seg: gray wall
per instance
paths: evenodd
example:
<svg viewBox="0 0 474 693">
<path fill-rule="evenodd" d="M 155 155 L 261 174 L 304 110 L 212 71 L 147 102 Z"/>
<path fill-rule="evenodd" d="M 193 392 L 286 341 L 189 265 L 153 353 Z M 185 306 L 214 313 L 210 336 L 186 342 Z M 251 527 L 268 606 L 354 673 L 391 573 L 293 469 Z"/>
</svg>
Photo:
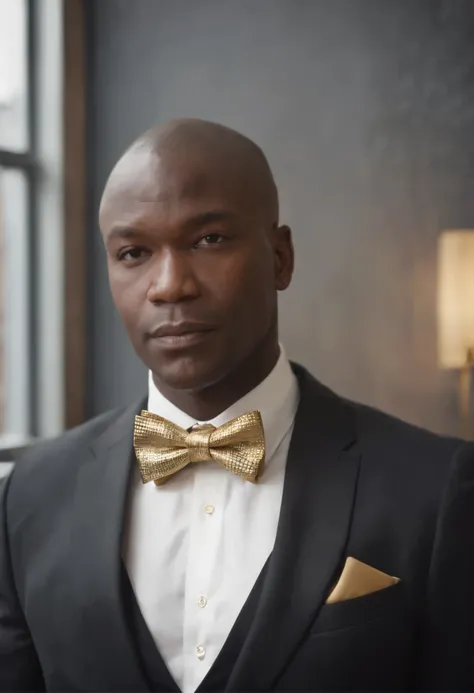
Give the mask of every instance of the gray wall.
<svg viewBox="0 0 474 693">
<path fill-rule="evenodd" d="M 291 290 L 281 298 L 281 334 L 290 356 L 307 365 L 319 378 L 343 394 L 377 406 L 409 420 L 443 432 L 457 431 L 456 376 L 438 371 L 436 363 L 436 237 L 441 228 L 474 226 L 473 172 L 474 168 L 474 4 L 473 0 L 121 0 L 89 2 L 90 94 L 91 319 L 89 415 L 120 404 L 145 391 L 146 373 L 133 354 L 109 298 L 105 265 L 95 220 L 102 185 L 117 156 L 135 135 L 155 122 L 186 115 L 207 118 L 235 127 L 256 140 L 268 154 L 282 195 L 282 220 L 293 227 L 297 252 L 297 274 Z"/>
</svg>

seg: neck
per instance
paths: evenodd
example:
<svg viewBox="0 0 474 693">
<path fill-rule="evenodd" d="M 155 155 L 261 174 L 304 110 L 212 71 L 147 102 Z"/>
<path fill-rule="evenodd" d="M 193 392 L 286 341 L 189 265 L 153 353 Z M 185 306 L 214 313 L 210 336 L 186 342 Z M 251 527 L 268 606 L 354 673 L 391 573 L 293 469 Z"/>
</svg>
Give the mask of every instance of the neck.
<svg viewBox="0 0 474 693">
<path fill-rule="evenodd" d="M 198 421 L 207 421 L 216 417 L 260 384 L 271 372 L 277 363 L 280 353 L 279 344 L 275 335 L 270 342 L 265 341 L 260 345 L 233 371 L 220 381 L 208 387 L 201 391 L 191 392 L 171 389 L 158 382 L 154 376 L 155 384 L 169 401 L 181 410 Z"/>
</svg>

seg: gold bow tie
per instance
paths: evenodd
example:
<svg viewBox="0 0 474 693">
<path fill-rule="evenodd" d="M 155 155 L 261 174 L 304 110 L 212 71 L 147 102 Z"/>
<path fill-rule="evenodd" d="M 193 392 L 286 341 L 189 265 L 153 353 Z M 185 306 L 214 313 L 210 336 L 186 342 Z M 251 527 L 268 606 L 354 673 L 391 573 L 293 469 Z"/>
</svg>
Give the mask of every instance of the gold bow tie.
<svg viewBox="0 0 474 693">
<path fill-rule="evenodd" d="M 233 473 L 255 484 L 262 469 L 265 457 L 265 444 L 263 428 L 260 412 L 256 411 L 240 416 L 217 428 L 210 424 L 197 425 L 188 431 L 159 416 L 145 410 L 135 417 L 134 434 L 134 447 L 143 484 L 153 480 L 156 485 L 162 485 L 173 475 L 191 463 L 214 460 Z"/>
</svg>

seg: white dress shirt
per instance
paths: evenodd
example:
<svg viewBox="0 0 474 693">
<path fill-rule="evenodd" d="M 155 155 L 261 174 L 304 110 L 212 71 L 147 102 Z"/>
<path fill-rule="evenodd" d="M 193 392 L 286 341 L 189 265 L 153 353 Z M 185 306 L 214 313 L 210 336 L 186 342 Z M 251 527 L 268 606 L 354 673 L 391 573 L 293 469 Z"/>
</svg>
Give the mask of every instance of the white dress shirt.
<svg viewBox="0 0 474 693">
<path fill-rule="evenodd" d="M 216 427 L 243 413 L 259 410 L 262 416 L 267 450 L 265 467 L 257 485 L 248 482 L 213 463 L 193 464 L 179 472 L 160 488 L 153 483 L 143 484 L 137 469 L 134 474 L 126 518 L 123 553 L 128 572 L 141 612 L 160 653 L 176 683 L 184 693 L 193 693 L 206 675 L 228 636 L 274 545 L 281 503 L 287 454 L 299 397 L 296 379 L 282 348 L 278 363 L 268 377 L 255 389 L 210 422 Z M 150 373 L 148 409 L 187 429 L 198 422 L 174 406 L 157 390 Z"/>
</svg>

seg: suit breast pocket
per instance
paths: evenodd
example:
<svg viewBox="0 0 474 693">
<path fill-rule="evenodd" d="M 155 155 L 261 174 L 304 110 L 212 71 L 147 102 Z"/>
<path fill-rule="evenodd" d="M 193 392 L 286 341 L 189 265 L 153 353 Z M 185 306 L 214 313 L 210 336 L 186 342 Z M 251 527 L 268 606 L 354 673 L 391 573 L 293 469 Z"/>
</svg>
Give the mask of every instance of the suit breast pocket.
<svg viewBox="0 0 474 693">
<path fill-rule="evenodd" d="M 364 596 L 332 604 L 323 605 L 310 631 L 310 637 L 318 636 L 323 633 L 366 625 L 372 622 L 396 618 L 406 610 L 406 596 L 403 583 L 401 582 Z"/>
<path fill-rule="evenodd" d="M 278 684 L 278 690 L 295 692 L 313 690 L 336 691 L 389 691 L 411 690 L 413 661 L 414 615 L 411 611 L 406 586 L 398 583 L 374 593 L 353 599 L 323 606 L 315 620 L 309 633 L 302 643 Z"/>
</svg>

